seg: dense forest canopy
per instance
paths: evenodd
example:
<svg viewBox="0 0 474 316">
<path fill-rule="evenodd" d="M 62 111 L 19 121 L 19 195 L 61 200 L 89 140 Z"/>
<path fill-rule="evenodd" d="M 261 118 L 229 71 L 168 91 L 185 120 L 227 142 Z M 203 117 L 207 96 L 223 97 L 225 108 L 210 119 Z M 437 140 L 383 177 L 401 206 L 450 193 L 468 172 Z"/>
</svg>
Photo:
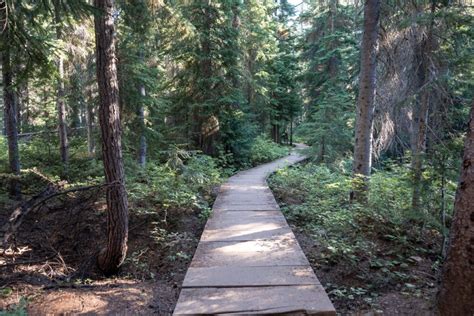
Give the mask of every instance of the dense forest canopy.
<svg viewBox="0 0 474 316">
<path fill-rule="evenodd" d="M 413 1 L 347 0 L 95 0 L 1 0 L 0 5 L 2 93 L 1 106 L 0 168 L 2 225 L 16 205 L 27 215 L 30 208 L 44 207 L 33 199 L 59 198 L 64 208 L 74 202 L 84 209 L 105 197 L 108 221 L 105 247 L 99 255 L 99 267 L 107 274 L 116 272 L 126 258 L 129 218 L 145 214 L 164 214 L 165 221 L 181 210 L 194 210 L 206 218 L 212 204 L 212 187 L 236 172 L 284 156 L 295 142 L 308 144 L 309 165 L 275 177 L 272 181 L 277 189 L 299 189 L 308 208 L 289 208 L 288 218 L 298 218 L 308 225 L 328 225 L 323 244 L 332 248 L 331 240 L 349 247 L 349 241 L 337 235 L 351 225 L 388 226 L 381 234 L 416 247 L 434 234 L 437 240 L 430 250 L 440 272 L 450 246 L 454 249 L 447 258 L 449 279 L 473 277 L 472 254 L 472 184 L 472 127 L 469 123 L 474 94 L 474 6 L 470 0 L 417 0 Z M 446 315 L 453 298 L 446 298 L 452 290 L 459 298 L 459 315 L 473 305 L 465 302 L 474 289 L 471 278 L 470 285 L 454 290 L 456 283 L 444 282 L 439 306 Z M 168 229 L 156 224 L 153 236 Z M 463 170 L 459 192 L 455 196 L 461 166 Z M 370 247 L 362 243 L 353 247 L 359 252 Z M 469 227 L 458 224 L 468 217 L 471 211 Z M 347 260 L 348 251 L 335 252 Z M 92 190 L 97 196 L 81 196 Z M 322 182 L 335 184 L 317 188 Z M 13 223 L 9 229 L 22 230 Z"/>
<path fill-rule="evenodd" d="M 311 143 L 319 143 L 313 147 L 321 161 L 350 155 L 352 148 L 355 105 L 359 70 L 359 52 L 363 24 L 362 3 L 342 1 L 303 1 L 295 7 L 286 1 L 279 3 L 272 1 L 192 1 L 118 1 L 115 13 L 120 100 L 126 152 L 135 156 L 156 154 L 174 144 L 190 149 L 199 149 L 208 154 L 231 153 L 239 163 L 245 163 L 247 152 L 255 136 L 263 133 L 279 143 L 290 138 L 290 126 L 302 125 L 295 132 Z M 411 150 L 410 129 L 411 107 L 424 90 L 432 91 L 427 115 L 433 118 L 427 136 L 434 147 L 446 137 L 454 138 L 464 131 L 470 97 L 471 34 L 469 26 L 471 16 L 466 3 L 435 3 L 432 7 L 423 1 L 407 3 L 387 2 L 381 3 L 377 72 L 377 90 L 374 120 L 374 157 L 401 157 Z M 25 2 L 5 1 L 10 10 L 12 60 L 18 117 L 18 133 L 53 132 L 59 121 L 66 121 L 70 134 L 85 132 L 87 125 L 94 125 L 94 102 L 97 96 L 95 74 L 93 25 L 91 19 L 94 9 L 79 1 L 61 2 Z M 65 103 L 63 118 L 58 117 L 56 82 L 60 77 Z M 144 143 L 157 150 L 144 153 Z"/>
</svg>

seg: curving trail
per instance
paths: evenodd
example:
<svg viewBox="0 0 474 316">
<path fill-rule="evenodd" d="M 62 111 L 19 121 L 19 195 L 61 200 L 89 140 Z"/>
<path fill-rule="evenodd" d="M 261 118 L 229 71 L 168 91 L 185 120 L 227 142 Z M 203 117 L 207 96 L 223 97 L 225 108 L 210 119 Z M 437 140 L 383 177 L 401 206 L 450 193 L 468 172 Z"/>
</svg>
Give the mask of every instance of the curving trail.
<svg viewBox="0 0 474 316">
<path fill-rule="evenodd" d="M 239 173 L 228 180 L 221 188 L 213 208 L 213 214 L 208 221 L 184 280 L 178 302 L 173 315 L 212 314 L 270 314 L 281 313 L 323 315 L 335 315 L 335 309 L 317 278 L 280 210 L 266 182 L 267 176 L 279 168 L 302 161 L 306 158 L 296 150 L 286 157 Z M 305 146 L 298 144 L 298 149 Z"/>
</svg>

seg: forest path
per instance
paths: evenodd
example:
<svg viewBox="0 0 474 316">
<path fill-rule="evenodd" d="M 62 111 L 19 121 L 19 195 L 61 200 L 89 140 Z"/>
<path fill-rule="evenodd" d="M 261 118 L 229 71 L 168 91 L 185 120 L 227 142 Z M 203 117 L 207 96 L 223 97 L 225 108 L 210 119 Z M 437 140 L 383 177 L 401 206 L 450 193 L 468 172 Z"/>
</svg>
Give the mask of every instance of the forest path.
<svg viewBox="0 0 474 316">
<path fill-rule="evenodd" d="M 308 262 L 266 182 L 268 175 L 280 168 L 302 161 L 306 158 L 296 149 L 289 156 L 236 174 L 221 186 L 219 194 L 214 204 L 212 216 L 208 221 L 184 280 L 178 302 L 173 315 L 208 314 L 265 314 L 286 313 L 324 315 L 335 315 L 335 309 Z M 305 146 L 298 144 L 298 149 Z"/>
</svg>

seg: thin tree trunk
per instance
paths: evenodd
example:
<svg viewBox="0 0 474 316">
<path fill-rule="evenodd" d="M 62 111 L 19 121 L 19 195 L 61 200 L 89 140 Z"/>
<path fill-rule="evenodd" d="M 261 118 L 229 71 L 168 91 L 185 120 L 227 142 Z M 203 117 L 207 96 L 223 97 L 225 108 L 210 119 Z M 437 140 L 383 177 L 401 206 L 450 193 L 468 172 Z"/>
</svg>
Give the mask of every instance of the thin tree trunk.
<svg viewBox="0 0 474 316">
<path fill-rule="evenodd" d="M 60 53 L 57 60 L 58 73 L 57 90 L 57 98 L 56 102 L 58 115 L 58 130 L 60 146 L 60 152 L 61 160 L 66 168 L 69 158 L 69 148 L 67 131 L 66 116 L 65 96 L 64 79 L 64 62 L 63 58 Z M 59 4 L 59 0 L 56 0 L 54 4 L 55 13 L 56 31 L 56 37 L 59 42 L 62 38 L 61 15 Z"/>
<path fill-rule="evenodd" d="M 139 107 L 138 111 L 138 115 L 140 127 L 139 149 L 139 153 L 138 162 L 141 167 L 145 167 L 146 164 L 147 146 L 146 138 L 145 133 L 146 128 L 145 123 L 145 112 L 143 102 L 143 100 L 146 96 L 146 92 L 145 88 L 142 84 L 139 89 L 140 95 L 142 97 L 142 101 Z"/>
<path fill-rule="evenodd" d="M 429 66 L 429 58 L 432 50 L 433 42 L 433 31 L 434 15 L 436 7 L 433 0 L 431 7 L 431 22 L 428 30 L 426 36 L 423 36 L 420 42 L 417 46 L 416 58 L 418 63 L 417 75 L 418 79 L 418 88 L 422 91 L 419 91 L 413 112 L 412 127 L 411 142 L 412 158 L 411 165 L 413 176 L 413 184 L 412 209 L 417 212 L 420 211 L 421 206 L 423 157 L 426 151 L 427 126 L 428 120 L 430 97 L 431 92 L 427 85 L 430 79 Z"/>
<path fill-rule="evenodd" d="M 378 42 L 379 17 L 380 9 L 380 0 L 366 0 L 364 7 L 364 31 L 362 40 L 361 51 L 359 90 L 356 119 L 354 156 L 353 169 L 354 184 L 351 194 L 351 200 L 365 201 L 367 197 L 369 177 L 371 173 L 372 153 L 372 138 L 373 126 L 374 106 L 376 86 L 376 58 Z"/>
<path fill-rule="evenodd" d="M 7 116 L 8 118 L 7 109 L 5 105 L 3 108 L 3 120 L 2 135 L 6 136 L 7 134 L 6 130 L 7 122 Z M 4 87 L 3 89 L 5 89 Z"/>
<path fill-rule="evenodd" d="M 203 80 L 201 102 L 207 103 L 207 96 L 212 90 L 212 85 L 211 81 L 213 70 L 213 65 L 211 57 L 212 48 L 211 45 L 211 32 L 213 21 L 212 13 L 210 7 L 212 3 L 208 0 L 200 0 L 204 16 L 204 20 L 201 40 L 202 56 L 199 66 L 200 68 L 200 74 Z M 209 110 L 207 105 L 204 107 L 198 107 L 194 109 L 194 117 L 197 130 L 195 133 L 198 135 L 198 142 L 199 146 L 204 153 L 211 155 L 215 154 L 214 138 L 218 135 L 206 133 L 208 129 L 207 126 L 212 115 Z"/>
<path fill-rule="evenodd" d="M 26 77 L 24 80 L 18 83 L 17 93 L 18 97 L 17 111 L 18 131 L 23 133 L 28 125 L 29 115 L 29 97 L 28 84 L 28 80 Z"/>
<path fill-rule="evenodd" d="M 30 103 L 29 84 L 28 79 L 26 79 L 25 86 L 25 110 L 23 120 L 24 121 L 23 125 L 28 126 L 30 122 Z"/>
<path fill-rule="evenodd" d="M 442 283 L 438 297 L 438 306 L 441 315 L 471 315 L 474 310 L 474 213 L 473 205 L 474 197 L 474 102 L 473 100 L 470 115 L 469 128 L 464 146 L 464 154 L 460 178 L 456 194 L 454 209 L 454 218 L 450 234 L 450 245 L 445 263 L 443 269 Z"/>
<path fill-rule="evenodd" d="M 114 33 L 115 29 L 113 16 L 114 0 L 95 0 L 95 4 L 100 13 L 95 18 L 96 45 L 97 77 L 99 89 L 99 116 L 102 138 L 102 150 L 106 183 L 114 185 L 107 188 L 107 247 L 101 251 L 98 260 L 99 268 L 107 274 L 115 273 L 124 261 L 127 249 L 128 229 L 128 203 L 125 185 L 121 140 L 121 130 L 119 100 L 119 93 L 116 62 Z"/>
<path fill-rule="evenodd" d="M 253 103 L 254 97 L 254 88 L 252 82 L 252 80 L 255 74 L 253 69 L 254 61 L 256 58 L 255 53 L 253 49 L 250 49 L 248 52 L 247 69 L 250 79 L 247 80 L 247 102 L 250 107 L 256 111 L 256 110 Z"/>
<path fill-rule="evenodd" d="M 3 95 L 4 109 L 4 118 L 5 128 L 8 144 L 9 166 L 10 172 L 16 176 L 20 175 L 20 163 L 18 145 L 18 137 L 17 114 L 13 84 L 13 77 L 11 61 L 11 51 L 9 45 L 8 45 L 11 34 L 7 23 L 3 30 L 2 39 L 7 43 L 2 53 L 2 65 L 3 87 L 4 91 Z M 12 178 L 9 189 L 10 193 L 13 197 L 20 198 L 21 194 L 21 190 L 19 180 Z"/>
<path fill-rule="evenodd" d="M 21 133 L 22 128 L 21 119 L 22 103 L 22 99 L 21 92 L 22 94 L 22 89 L 18 75 L 22 70 L 21 64 L 17 63 L 13 65 L 12 65 L 14 77 L 13 80 L 15 88 L 14 89 L 14 100 L 16 116 L 17 128 L 18 133 Z"/>
<path fill-rule="evenodd" d="M 96 149 L 95 144 L 95 140 L 93 132 L 94 120 L 94 108 L 92 92 L 92 87 L 88 89 L 89 91 L 88 101 L 86 107 L 86 115 L 87 133 L 88 153 L 90 158 L 96 157 L 95 156 L 95 151 Z"/>
</svg>

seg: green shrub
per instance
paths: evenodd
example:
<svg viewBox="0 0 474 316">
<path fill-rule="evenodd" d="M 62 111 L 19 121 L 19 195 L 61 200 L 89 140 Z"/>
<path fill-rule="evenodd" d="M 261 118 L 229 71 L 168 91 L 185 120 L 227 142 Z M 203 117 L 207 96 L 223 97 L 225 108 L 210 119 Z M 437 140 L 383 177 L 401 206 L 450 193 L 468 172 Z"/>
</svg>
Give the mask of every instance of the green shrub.
<svg viewBox="0 0 474 316">
<path fill-rule="evenodd" d="M 208 208 L 209 201 L 211 198 L 211 189 L 220 183 L 221 179 L 220 171 L 211 157 L 203 155 L 196 155 L 189 158 L 182 167 L 174 169 L 170 165 L 148 162 L 147 167 L 143 169 L 128 170 L 129 177 L 127 184 L 128 193 L 131 201 L 138 206 L 140 211 L 146 212 L 151 211 L 153 212 L 156 207 L 167 210 L 174 209 L 199 209 L 204 210 Z"/>
<path fill-rule="evenodd" d="M 270 179 L 270 185 L 280 198 L 288 203 L 282 209 L 288 219 L 307 231 L 330 252 L 332 258 L 340 258 L 341 254 L 348 260 L 354 252 L 370 252 L 372 239 L 388 238 L 402 246 L 406 246 L 407 238 L 416 242 L 423 231 L 440 230 L 440 224 L 438 218 L 438 210 L 426 211 L 420 214 L 414 214 L 411 208 L 411 201 L 412 193 L 409 168 L 405 166 L 391 166 L 385 170 L 380 170 L 374 173 L 371 178 L 370 191 L 367 205 L 349 204 L 349 195 L 351 188 L 351 176 L 332 169 L 328 166 L 309 163 L 303 166 L 287 168 L 276 172 Z M 455 187 L 447 186 L 447 196 L 453 196 Z M 432 187 L 426 190 L 430 192 L 437 189 L 432 183 Z M 423 226 L 413 226 L 419 222 L 423 222 Z M 422 221 L 413 221 L 414 218 L 422 218 Z"/>
<path fill-rule="evenodd" d="M 250 161 L 253 166 L 263 163 L 271 161 L 282 157 L 288 155 L 289 151 L 288 147 L 281 146 L 262 136 L 258 136 L 255 140 L 251 148 L 250 155 Z"/>
</svg>

